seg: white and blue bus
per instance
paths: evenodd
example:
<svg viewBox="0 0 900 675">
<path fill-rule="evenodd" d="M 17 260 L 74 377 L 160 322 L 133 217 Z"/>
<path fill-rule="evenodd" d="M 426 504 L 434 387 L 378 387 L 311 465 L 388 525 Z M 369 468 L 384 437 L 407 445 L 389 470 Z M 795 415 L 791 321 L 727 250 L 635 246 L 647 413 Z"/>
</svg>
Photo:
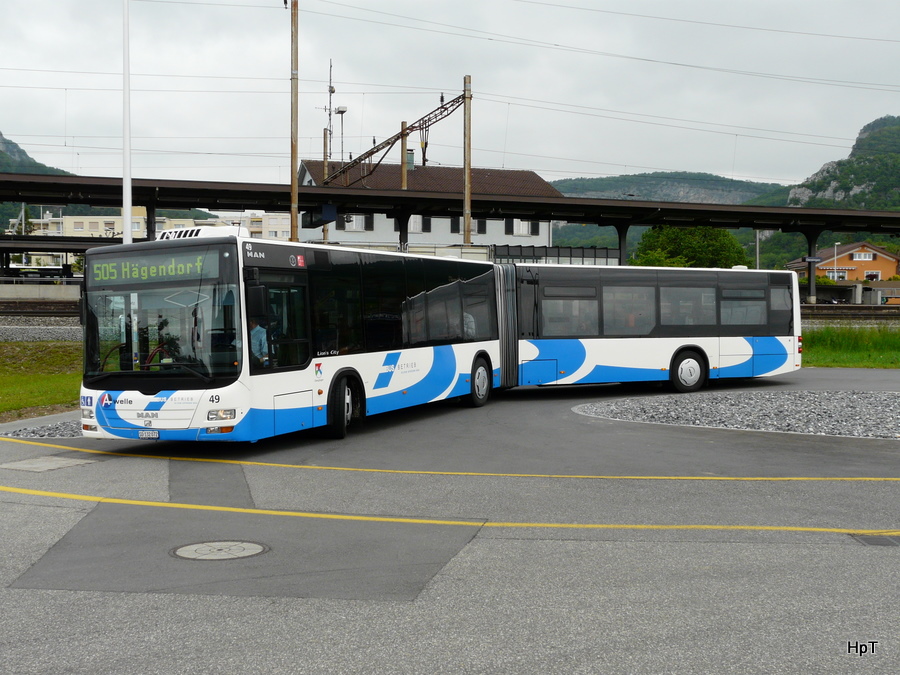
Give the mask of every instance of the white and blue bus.
<svg viewBox="0 0 900 675">
<path fill-rule="evenodd" d="M 344 437 L 350 424 L 365 416 L 451 398 L 462 398 L 475 407 L 485 404 L 493 388 L 667 380 L 679 391 L 695 391 L 712 379 L 775 375 L 799 369 L 801 346 L 798 284 L 793 272 L 505 264 L 253 239 L 237 228 L 201 227 L 149 242 L 92 249 L 86 253 L 83 310 L 85 359 L 81 398 L 83 434 L 91 438 L 250 441 L 321 426 L 333 437 Z"/>
</svg>

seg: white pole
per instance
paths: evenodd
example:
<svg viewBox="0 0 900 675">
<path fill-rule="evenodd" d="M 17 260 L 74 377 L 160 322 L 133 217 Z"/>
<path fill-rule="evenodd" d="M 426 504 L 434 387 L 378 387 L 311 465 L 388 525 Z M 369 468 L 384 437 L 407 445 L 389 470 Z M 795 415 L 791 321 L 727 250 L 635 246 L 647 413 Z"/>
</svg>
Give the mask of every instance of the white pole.
<svg viewBox="0 0 900 675">
<path fill-rule="evenodd" d="M 298 98 L 298 78 L 299 62 L 298 45 L 299 13 L 298 0 L 292 0 L 291 5 L 291 160 L 291 170 L 290 241 L 299 242 L 299 216 L 298 203 L 299 199 L 298 168 L 298 149 L 299 127 Z"/>
<path fill-rule="evenodd" d="M 833 279 L 836 283 L 838 281 L 837 264 L 837 248 L 842 242 L 834 242 L 834 250 L 833 273 Z"/>
<path fill-rule="evenodd" d="M 132 229 L 131 225 L 132 215 L 131 155 L 130 122 L 130 89 L 129 22 L 129 0 L 123 0 L 123 16 L 124 20 L 123 31 L 123 204 L 122 209 L 123 231 L 122 235 L 123 243 L 128 244 L 132 243 Z"/>
</svg>

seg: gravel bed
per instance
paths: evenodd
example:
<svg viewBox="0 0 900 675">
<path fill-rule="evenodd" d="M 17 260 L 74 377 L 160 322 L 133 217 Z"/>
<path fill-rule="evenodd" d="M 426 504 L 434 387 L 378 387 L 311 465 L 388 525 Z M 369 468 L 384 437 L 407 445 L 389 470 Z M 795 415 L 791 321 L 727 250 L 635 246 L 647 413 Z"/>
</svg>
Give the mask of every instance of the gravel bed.
<svg viewBox="0 0 900 675">
<path fill-rule="evenodd" d="M 50 341 L 81 342 L 82 338 L 82 331 L 80 327 L 53 326 L 10 326 L 0 325 L 0 342 L 27 342 Z"/>
<path fill-rule="evenodd" d="M 0 433 L 0 436 L 6 437 L 23 438 L 70 438 L 81 437 L 81 423 L 79 419 L 74 420 L 59 422 L 47 425 L 26 428 Z"/>
<path fill-rule="evenodd" d="M 579 405 L 572 410 L 583 415 L 635 422 L 647 422 L 675 425 L 866 438 L 900 439 L 900 393 L 840 391 L 836 392 L 749 392 L 738 392 L 645 396 Z M 65 438 L 81 436 L 80 420 L 72 420 L 0 433 L 0 436 L 23 438 Z"/>
<path fill-rule="evenodd" d="M 80 342 L 82 338 L 82 330 L 77 317 L 35 317 L 2 315 L 0 319 L 0 342 L 64 341 Z"/>
<path fill-rule="evenodd" d="M 626 421 L 702 427 L 781 432 L 850 437 L 900 439 L 900 393 L 888 392 L 833 391 L 815 392 L 796 391 L 784 392 L 761 392 L 743 391 L 650 396 L 614 400 L 576 406 L 573 410 L 583 415 Z"/>
</svg>

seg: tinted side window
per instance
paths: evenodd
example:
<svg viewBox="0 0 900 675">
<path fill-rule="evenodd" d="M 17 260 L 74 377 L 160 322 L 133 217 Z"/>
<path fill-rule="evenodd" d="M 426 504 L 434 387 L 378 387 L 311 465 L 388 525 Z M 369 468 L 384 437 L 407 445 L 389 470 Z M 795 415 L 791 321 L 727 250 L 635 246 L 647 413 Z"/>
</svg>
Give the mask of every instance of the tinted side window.
<svg viewBox="0 0 900 675">
<path fill-rule="evenodd" d="M 268 329 L 270 348 L 276 367 L 304 366 L 310 359 L 310 347 L 307 326 L 306 286 L 275 287 L 269 286 L 270 309 Z"/>
<path fill-rule="evenodd" d="M 649 335 L 656 326 L 656 298 L 655 287 L 647 286 L 604 286 L 603 291 L 603 334 L 610 336 L 633 335 Z"/>
<path fill-rule="evenodd" d="M 363 300 L 363 316 L 366 346 L 367 351 L 376 351 L 398 349 L 402 346 L 402 331 L 401 310 L 406 297 L 406 286 L 403 259 L 383 258 L 364 254 L 362 276 Z"/>
<path fill-rule="evenodd" d="M 544 288 L 541 303 L 541 335 L 545 337 L 567 336 L 572 337 L 590 337 L 599 335 L 599 304 L 596 287 L 555 287 L 549 286 Z"/>
<path fill-rule="evenodd" d="M 722 289 L 721 312 L 721 322 L 723 326 L 730 325 L 749 325 L 760 326 L 768 323 L 766 296 L 766 289 Z"/>
<path fill-rule="evenodd" d="M 776 287 L 770 288 L 770 306 L 769 321 L 772 334 L 777 335 L 788 335 L 792 333 L 793 311 L 791 289 L 788 287 Z"/>
<path fill-rule="evenodd" d="M 360 273 L 357 253 L 341 252 L 329 252 L 330 264 L 319 269 L 310 269 L 309 275 L 311 288 L 314 348 L 316 355 L 362 352 L 363 348 L 363 339 L 360 282 Z"/>
<path fill-rule="evenodd" d="M 443 260 L 438 259 L 425 261 L 425 299 L 428 343 L 441 344 L 461 339 L 463 335 L 463 322 L 458 263 L 453 260 Z"/>
<path fill-rule="evenodd" d="M 462 283 L 461 287 L 463 308 L 463 339 L 468 340 L 479 340 L 496 339 L 497 335 L 495 280 L 493 268 L 485 268 L 481 266 L 460 264 L 460 268 Z"/>
<path fill-rule="evenodd" d="M 710 287 L 660 287 L 660 325 L 667 326 L 715 325 L 717 321 L 716 312 L 716 289 L 714 285 Z"/>
</svg>

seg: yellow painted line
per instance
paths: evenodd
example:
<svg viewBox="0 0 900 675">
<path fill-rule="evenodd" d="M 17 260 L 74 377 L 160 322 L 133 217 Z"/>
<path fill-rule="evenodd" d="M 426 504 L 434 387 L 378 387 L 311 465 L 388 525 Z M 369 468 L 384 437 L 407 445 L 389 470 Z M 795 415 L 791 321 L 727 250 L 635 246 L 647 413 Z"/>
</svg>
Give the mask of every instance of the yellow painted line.
<svg viewBox="0 0 900 675">
<path fill-rule="evenodd" d="M 96 450 L 4 437 L 0 441 L 11 442 L 99 455 L 173 461 L 200 462 L 263 467 L 326 471 L 393 474 L 405 475 L 451 476 L 514 478 L 539 478 L 596 480 L 701 481 L 811 482 L 900 482 L 900 477 L 798 477 L 682 476 L 595 475 L 467 472 L 387 469 L 306 465 L 209 458 L 163 456 Z"/>
<path fill-rule="evenodd" d="M 27 495 L 97 503 L 230 513 L 279 516 L 359 522 L 371 522 L 497 528 L 519 528 L 609 530 L 683 530 L 799 532 L 866 535 L 899 536 L 900 530 L 883 530 L 789 526 L 719 525 L 686 524 L 680 525 L 645 524 L 553 523 L 531 522 L 479 522 L 460 520 L 367 516 L 280 510 L 258 509 L 113 498 L 0 486 L 0 491 Z"/>
</svg>

